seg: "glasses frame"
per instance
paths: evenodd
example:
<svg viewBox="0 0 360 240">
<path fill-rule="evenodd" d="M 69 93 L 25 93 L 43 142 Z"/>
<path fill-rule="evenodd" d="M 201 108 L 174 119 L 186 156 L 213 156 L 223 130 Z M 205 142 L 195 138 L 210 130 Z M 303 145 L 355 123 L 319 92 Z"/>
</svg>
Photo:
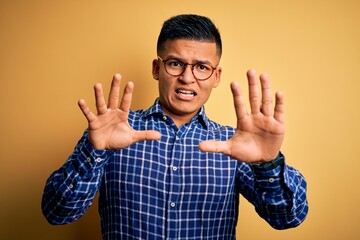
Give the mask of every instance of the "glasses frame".
<svg viewBox="0 0 360 240">
<path fill-rule="evenodd" d="M 165 60 L 158 56 L 158 60 L 159 60 L 164 63 L 164 67 L 166 72 L 170 75 L 176 77 L 181 76 L 185 71 L 188 65 L 191 66 L 191 71 L 195 79 L 199 81 L 203 81 L 207 80 L 212 76 L 214 72 L 217 68 L 218 67 L 213 67 L 213 66 L 209 64 L 205 64 L 210 66 L 212 70 L 211 75 L 210 73 L 209 77 L 202 79 L 197 78 L 193 72 L 194 68 L 195 65 L 199 64 L 199 62 L 192 64 L 187 63 L 181 60 L 174 58 L 170 58 Z M 183 63 L 184 65 L 183 71 L 179 74 L 176 75 L 172 74 L 169 73 L 166 66 L 166 62 L 170 60 L 174 60 L 174 59 L 178 61 Z"/>
</svg>

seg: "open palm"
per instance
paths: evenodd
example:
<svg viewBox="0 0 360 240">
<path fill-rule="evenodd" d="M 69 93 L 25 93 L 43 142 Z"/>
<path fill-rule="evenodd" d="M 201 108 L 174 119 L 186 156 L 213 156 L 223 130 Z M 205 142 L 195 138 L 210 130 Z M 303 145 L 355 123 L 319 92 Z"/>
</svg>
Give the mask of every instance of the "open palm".
<svg viewBox="0 0 360 240">
<path fill-rule="evenodd" d="M 96 103 L 97 115 L 94 114 L 89 108 L 83 99 L 80 99 L 78 103 L 88 122 L 88 130 L 89 132 L 88 139 L 95 149 L 111 149 L 115 150 L 124 148 L 138 141 L 145 140 L 155 140 L 160 138 L 160 132 L 150 130 L 142 131 L 136 131 L 128 124 L 128 116 L 131 104 L 133 91 L 134 86 L 132 82 L 128 82 L 125 87 L 121 101 L 119 106 L 119 94 L 121 79 L 120 74 L 115 74 L 113 78 L 108 100 L 108 105 L 106 105 L 101 84 L 95 84 L 94 88 Z"/>
<path fill-rule="evenodd" d="M 232 83 L 231 88 L 234 100 L 234 105 L 237 118 L 237 126 L 235 134 L 228 141 L 218 141 L 212 140 L 201 142 L 199 145 L 200 150 L 210 152 L 221 152 L 234 158 L 244 162 L 264 162 L 272 160 L 277 156 L 280 150 L 284 137 L 285 130 L 284 125 L 284 98 L 282 93 L 276 92 L 276 98 L 275 107 L 273 107 L 269 77 L 265 74 L 260 75 L 261 88 L 262 94 L 260 94 L 256 74 L 254 70 L 249 70 L 247 74 L 249 89 L 249 96 L 251 113 L 248 113 L 240 86 L 236 83 Z"/>
</svg>

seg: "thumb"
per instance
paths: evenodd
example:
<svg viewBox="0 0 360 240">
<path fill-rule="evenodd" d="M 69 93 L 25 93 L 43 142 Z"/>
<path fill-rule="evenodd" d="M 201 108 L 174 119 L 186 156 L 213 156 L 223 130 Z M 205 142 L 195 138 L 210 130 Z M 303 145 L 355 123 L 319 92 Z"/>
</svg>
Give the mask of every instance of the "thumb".
<svg viewBox="0 0 360 240">
<path fill-rule="evenodd" d="M 144 131 L 136 131 L 134 135 L 134 140 L 135 142 L 143 140 L 156 140 L 160 139 L 161 135 L 160 132 L 152 130 L 146 130 Z"/>
<path fill-rule="evenodd" d="M 220 152 L 226 154 L 228 151 L 228 143 L 225 141 L 208 140 L 206 141 L 200 142 L 199 147 L 200 150 L 204 152 Z"/>
</svg>

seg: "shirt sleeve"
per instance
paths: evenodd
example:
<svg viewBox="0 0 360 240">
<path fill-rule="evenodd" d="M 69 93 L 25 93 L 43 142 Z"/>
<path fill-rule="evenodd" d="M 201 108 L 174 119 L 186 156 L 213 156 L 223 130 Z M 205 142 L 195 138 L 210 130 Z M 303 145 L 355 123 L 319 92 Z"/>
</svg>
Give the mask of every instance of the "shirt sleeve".
<svg viewBox="0 0 360 240">
<path fill-rule="evenodd" d="M 240 163 L 238 168 L 239 190 L 244 197 L 255 206 L 257 213 L 271 225 L 274 229 L 285 229 L 295 227 L 304 221 L 308 211 L 308 203 L 306 197 L 306 181 L 299 171 L 285 164 L 283 164 L 273 169 L 265 171 L 258 170 L 245 163 Z"/>
<path fill-rule="evenodd" d="M 87 139 L 87 132 L 86 130 L 83 136 L 78 143 L 73 152 L 63 166 L 51 174 L 46 183 L 42 198 L 42 203 L 41 205 L 43 213 L 48 222 L 52 224 L 64 224 L 73 222 L 82 216 L 92 203 L 93 200 L 100 187 L 103 170 L 105 164 L 111 155 L 113 151 L 99 150 L 95 150 Z"/>
</svg>

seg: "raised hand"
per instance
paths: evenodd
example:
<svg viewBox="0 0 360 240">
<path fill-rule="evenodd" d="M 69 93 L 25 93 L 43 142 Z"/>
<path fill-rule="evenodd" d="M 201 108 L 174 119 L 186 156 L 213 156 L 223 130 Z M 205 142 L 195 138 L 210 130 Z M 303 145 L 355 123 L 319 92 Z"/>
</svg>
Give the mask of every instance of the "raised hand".
<svg viewBox="0 0 360 240">
<path fill-rule="evenodd" d="M 262 94 L 259 91 L 258 81 L 254 70 L 249 70 L 247 74 L 249 89 L 249 96 L 251 113 L 248 113 L 242 93 L 238 83 L 232 83 L 231 88 L 234 100 L 234 105 L 237 118 L 237 126 L 235 134 L 228 141 L 218 141 L 212 140 L 201 142 L 199 145 L 200 150 L 210 152 L 221 152 L 243 162 L 266 162 L 274 159 L 278 154 L 284 138 L 285 129 L 284 126 L 284 97 L 280 91 L 275 94 L 276 98 L 275 107 L 273 107 L 269 77 L 265 74 L 260 75 L 261 88 Z"/>
<path fill-rule="evenodd" d="M 108 105 L 106 105 L 101 84 L 95 84 L 94 88 L 96 103 L 97 115 L 94 114 L 89 108 L 83 99 L 79 100 L 78 104 L 88 122 L 88 139 L 95 149 L 107 150 L 112 149 L 114 150 L 124 148 L 138 141 L 145 140 L 156 140 L 160 138 L 160 133 L 152 130 L 142 131 L 136 131 L 128 124 L 128 116 L 132 99 L 134 85 L 132 82 L 128 82 L 125 87 L 121 102 L 119 107 L 119 95 L 121 79 L 120 74 L 114 74 L 108 99 Z"/>
</svg>

